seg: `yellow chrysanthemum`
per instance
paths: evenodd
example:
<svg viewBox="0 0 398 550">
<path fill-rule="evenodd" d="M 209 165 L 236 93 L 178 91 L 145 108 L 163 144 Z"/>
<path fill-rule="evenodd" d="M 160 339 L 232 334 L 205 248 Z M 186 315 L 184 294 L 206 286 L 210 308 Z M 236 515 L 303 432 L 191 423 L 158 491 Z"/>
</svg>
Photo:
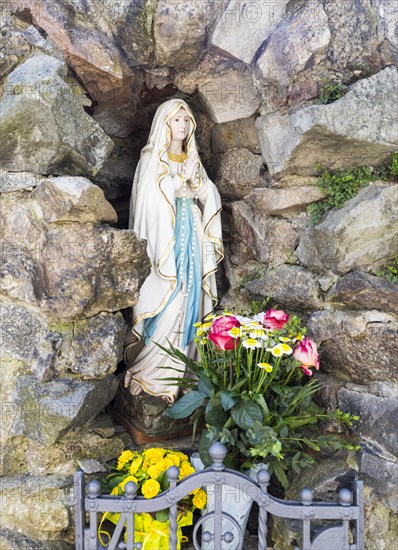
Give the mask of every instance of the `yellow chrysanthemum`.
<svg viewBox="0 0 398 550">
<path fill-rule="evenodd" d="M 270 350 L 273 356 L 278 357 L 282 356 L 283 354 L 283 352 L 279 345 L 278 345 L 276 346 L 275 346 Z"/>
<path fill-rule="evenodd" d="M 154 479 L 150 479 L 146 481 L 145 481 L 143 485 L 142 486 L 142 493 L 144 497 L 148 499 L 152 498 L 158 494 L 160 490 L 160 485 L 158 481 Z"/>
<path fill-rule="evenodd" d="M 279 344 L 279 346 L 285 355 L 286 354 L 291 354 L 293 351 L 291 347 L 287 344 L 285 343 L 281 343 L 283 344 Z"/>
<path fill-rule="evenodd" d="M 160 465 L 158 464 L 153 464 L 148 467 L 147 472 L 149 474 L 150 478 L 155 479 L 159 476 L 162 471 L 162 469 Z"/>
<path fill-rule="evenodd" d="M 142 454 L 144 458 L 148 460 L 152 463 L 155 463 L 161 460 L 164 456 L 166 452 L 166 450 L 162 448 L 152 448 L 145 450 Z"/>
<path fill-rule="evenodd" d="M 202 509 L 205 507 L 207 500 L 207 496 L 204 490 L 200 489 L 193 498 L 192 502 L 194 506 L 198 508 L 198 509 Z"/>
<path fill-rule="evenodd" d="M 269 373 L 272 372 L 273 368 L 273 366 L 268 363 L 264 363 L 259 363 L 256 365 L 262 369 L 266 369 L 264 370 Z"/>
<path fill-rule="evenodd" d="M 180 467 L 180 474 L 179 479 L 182 479 L 191 474 L 195 472 L 195 470 L 189 462 L 190 461 L 183 461 Z"/>
<path fill-rule="evenodd" d="M 170 460 L 172 463 L 172 465 L 179 467 L 179 466 L 181 462 L 181 458 L 175 453 L 168 453 L 165 458 Z"/>
<path fill-rule="evenodd" d="M 142 457 L 140 456 L 139 456 L 134 459 L 133 460 L 130 466 L 130 474 L 136 474 L 143 461 Z"/>
<path fill-rule="evenodd" d="M 285 337 L 281 337 L 278 339 L 282 342 L 287 342 L 291 341 L 291 338 Z"/>
<path fill-rule="evenodd" d="M 118 459 L 118 461 L 117 470 L 121 470 L 129 461 L 133 459 L 135 455 L 132 451 L 128 450 L 122 452 Z"/>
<path fill-rule="evenodd" d="M 254 338 L 255 339 L 257 338 L 266 340 L 268 337 L 264 330 L 260 329 L 253 329 L 255 330 L 251 330 L 250 335 L 249 333 L 250 338 Z"/>
<path fill-rule="evenodd" d="M 249 339 L 244 340 L 242 344 L 244 348 L 254 349 L 261 346 L 261 345 L 257 340 L 252 338 L 247 338 Z"/>
<path fill-rule="evenodd" d="M 179 457 L 181 462 L 187 461 L 189 460 L 187 455 L 179 451 L 175 452 L 175 454 Z"/>
</svg>

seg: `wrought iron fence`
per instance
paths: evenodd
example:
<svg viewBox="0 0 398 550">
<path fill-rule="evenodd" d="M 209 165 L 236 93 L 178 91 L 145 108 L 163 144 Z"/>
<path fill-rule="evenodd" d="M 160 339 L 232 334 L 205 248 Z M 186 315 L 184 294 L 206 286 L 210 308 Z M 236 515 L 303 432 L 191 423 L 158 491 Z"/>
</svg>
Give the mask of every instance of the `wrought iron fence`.
<svg viewBox="0 0 398 550">
<path fill-rule="evenodd" d="M 214 510 L 206 513 L 196 522 L 193 532 L 193 543 L 196 550 L 201 548 L 198 538 L 198 531 L 203 522 L 212 517 L 214 521 L 214 532 L 202 531 L 202 541 L 206 541 L 207 549 L 212 542 L 212 550 L 219 550 L 229 543 L 231 550 L 242 548 L 244 533 L 235 518 L 222 509 L 222 485 L 237 487 L 259 505 L 258 534 L 258 550 L 267 550 L 267 515 L 271 514 L 282 518 L 302 520 L 302 550 L 364 550 L 364 520 L 363 481 L 353 481 L 353 492 L 347 489 L 340 489 L 338 503 L 314 502 L 313 490 L 306 488 L 301 489 L 301 502 L 281 500 L 272 496 L 268 493 L 270 477 L 266 470 L 258 471 L 257 482 L 236 471 L 227 469 L 223 463 L 226 455 L 226 448 L 219 443 L 214 443 L 209 451 L 213 461 L 212 467 L 186 477 L 178 483 L 179 469 L 173 466 L 168 469 L 167 476 L 170 483 L 169 489 L 153 498 L 149 499 L 137 496 L 135 483 L 126 482 L 124 496 L 101 495 L 100 483 L 96 480 L 89 482 L 85 491 L 85 474 L 79 469 L 75 474 L 75 496 L 76 550 L 97 550 L 105 547 L 99 546 L 98 535 L 98 515 L 105 512 L 120 513 L 120 517 L 106 550 L 139 550 L 142 543 L 134 543 L 134 514 L 144 512 L 154 512 L 165 509 L 169 509 L 169 550 L 175 550 L 177 546 L 177 503 L 198 487 L 212 487 L 214 491 Z M 325 526 L 313 534 L 310 523 L 316 520 L 331 521 L 333 525 Z M 223 519 L 229 521 L 238 530 L 238 541 L 230 531 L 223 531 Z"/>
</svg>

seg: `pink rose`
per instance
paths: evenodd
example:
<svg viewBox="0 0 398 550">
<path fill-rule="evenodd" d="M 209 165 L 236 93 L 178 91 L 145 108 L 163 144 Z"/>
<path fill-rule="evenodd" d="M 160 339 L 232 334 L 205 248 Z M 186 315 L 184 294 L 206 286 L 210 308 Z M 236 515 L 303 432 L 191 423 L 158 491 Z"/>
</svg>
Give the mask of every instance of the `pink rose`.
<svg viewBox="0 0 398 550">
<path fill-rule="evenodd" d="M 234 338 L 228 334 L 228 331 L 235 327 L 240 327 L 240 322 L 233 316 L 222 316 L 217 319 L 213 322 L 212 326 L 209 332 L 208 339 L 212 341 L 219 349 L 224 350 L 230 350 L 234 349 L 238 342 L 238 338 Z"/>
<path fill-rule="evenodd" d="M 282 310 L 278 310 L 270 309 L 265 313 L 262 323 L 265 328 L 270 329 L 275 329 L 279 330 L 287 323 L 289 319 L 289 315 Z"/>
<path fill-rule="evenodd" d="M 307 376 L 312 376 L 312 371 L 309 367 L 315 367 L 316 370 L 319 370 L 319 357 L 317 349 L 317 346 L 310 338 L 306 337 L 301 341 L 300 341 L 294 349 L 293 354 L 296 360 L 300 361 L 302 363 L 300 367 Z"/>
</svg>

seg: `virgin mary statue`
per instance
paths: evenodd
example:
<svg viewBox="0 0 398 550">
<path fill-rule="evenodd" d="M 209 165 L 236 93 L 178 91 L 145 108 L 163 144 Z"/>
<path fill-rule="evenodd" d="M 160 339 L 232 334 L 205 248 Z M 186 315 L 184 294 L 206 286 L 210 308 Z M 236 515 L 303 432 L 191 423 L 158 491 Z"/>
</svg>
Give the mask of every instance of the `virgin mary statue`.
<svg viewBox="0 0 398 550">
<path fill-rule="evenodd" d="M 161 104 L 156 111 L 147 144 L 143 147 L 134 177 L 130 205 L 129 227 L 147 242 L 147 252 L 151 261 L 151 271 L 141 288 L 138 300 L 133 309 L 132 332 L 126 343 L 124 356 L 127 368 L 123 384 L 135 396 L 142 391 L 163 398 L 172 404 L 176 398 L 180 387 L 165 382 L 165 378 L 184 376 L 184 371 L 174 372 L 165 367 L 177 367 L 155 343 L 168 347 L 167 339 L 177 348 L 192 358 L 196 358 L 194 323 L 211 313 L 218 300 L 215 274 L 218 263 L 224 258 L 220 216 L 221 202 L 216 186 L 209 178 L 199 158 L 195 138 L 196 122 L 188 104 L 180 99 L 171 99 Z M 140 343 L 141 351 L 133 357 L 132 348 Z"/>
</svg>

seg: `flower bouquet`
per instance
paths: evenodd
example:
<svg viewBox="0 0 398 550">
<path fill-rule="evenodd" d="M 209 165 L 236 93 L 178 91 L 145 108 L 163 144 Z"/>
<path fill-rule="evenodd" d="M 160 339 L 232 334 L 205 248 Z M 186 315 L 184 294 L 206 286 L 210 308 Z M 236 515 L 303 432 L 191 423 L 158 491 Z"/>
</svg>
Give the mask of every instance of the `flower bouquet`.
<svg viewBox="0 0 398 550">
<path fill-rule="evenodd" d="M 152 448 L 141 451 L 134 451 L 126 450 L 119 456 L 117 464 L 106 480 L 106 488 L 111 495 L 123 495 L 126 483 L 131 481 L 137 484 L 137 495 L 142 496 L 148 499 L 153 497 L 169 488 L 169 482 L 166 474 L 169 466 L 177 466 L 180 470 L 180 480 L 195 472 L 187 457 L 184 453 L 160 448 Z M 168 510 L 162 510 L 154 513 L 137 513 L 134 517 L 134 527 L 135 543 L 141 542 L 143 550 L 169 550 L 169 527 Z M 182 534 L 182 527 L 193 524 L 193 510 L 197 508 L 201 509 L 205 507 L 207 498 L 205 491 L 199 488 L 179 502 L 177 520 L 178 526 L 177 535 L 178 539 L 177 550 L 179 550 L 182 541 L 186 540 Z M 99 539 L 102 546 L 106 546 L 111 538 L 110 534 L 102 528 L 103 521 L 108 520 L 116 525 L 121 514 L 107 512 L 103 514 L 99 528 Z M 104 542 L 104 537 L 108 538 Z"/>
<path fill-rule="evenodd" d="M 173 418 L 184 418 L 196 411 L 194 427 L 203 417 L 206 425 L 201 435 L 199 446 L 200 457 L 206 467 L 211 461 L 208 451 L 212 443 L 217 440 L 226 445 L 229 452 L 225 463 L 229 466 L 240 470 L 248 469 L 259 462 L 267 462 L 270 474 L 275 475 L 285 489 L 289 484 L 288 473 L 296 473 L 315 462 L 314 453 L 322 448 L 337 449 L 343 446 L 350 449 L 355 447 L 333 435 L 320 435 L 319 421 L 332 419 L 351 425 L 356 418 L 337 410 L 328 414 L 314 402 L 314 396 L 321 388 L 313 373 L 319 369 L 319 358 L 316 344 L 306 336 L 306 328 L 302 326 L 299 318 L 276 309 L 242 315 L 226 311 L 220 315 L 211 315 L 205 318 L 203 323 L 197 323 L 195 340 L 201 360 L 193 361 L 169 343 L 169 348 L 160 347 L 177 362 L 184 365 L 195 374 L 196 378 L 171 378 L 167 380 L 189 389 L 166 413 Z"/>
</svg>

